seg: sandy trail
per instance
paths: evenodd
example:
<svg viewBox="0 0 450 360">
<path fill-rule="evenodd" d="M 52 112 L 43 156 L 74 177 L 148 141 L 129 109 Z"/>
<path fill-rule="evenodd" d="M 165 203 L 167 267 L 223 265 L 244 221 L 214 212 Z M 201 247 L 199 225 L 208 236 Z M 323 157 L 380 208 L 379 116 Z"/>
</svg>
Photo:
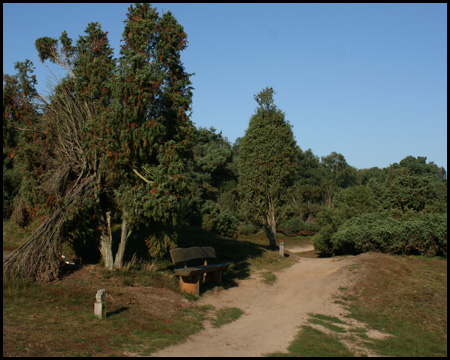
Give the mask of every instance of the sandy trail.
<svg viewBox="0 0 450 360">
<path fill-rule="evenodd" d="M 206 294 L 198 301 L 199 305 L 212 304 L 216 310 L 222 307 L 237 307 L 245 312 L 237 321 L 224 325 L 219 328 L 214 328 L 206 321 L 204 329 L 190 337 L 183 343 L 166 348 L 151 355 L 154 356 L 172 356 L 177 357 L 236 356 L 260 356 L 266 353 L 277 352 L 285 352 L 290 343 L 298 332 L 301 325 L 305 323 L 309 313 L 318 313 L 333 316 L 339 316 L 343 311 L 342 307 L 333 301 L 333 294 L 348 281 L 350 272 L 344 269 L 354 262 L 354 257 L 338 258 L 301 258 L 292 266 L 277 273 L 277 281 L 272 285 L 263 283 L 257 274 L 246 280 L 240 281 L 238 287 Z M 299 249 L 290 248 L 294 252 L 298 253 Z M 307 247 L 303 247 L 301 251 L 309 251 Z"/>
</svg>

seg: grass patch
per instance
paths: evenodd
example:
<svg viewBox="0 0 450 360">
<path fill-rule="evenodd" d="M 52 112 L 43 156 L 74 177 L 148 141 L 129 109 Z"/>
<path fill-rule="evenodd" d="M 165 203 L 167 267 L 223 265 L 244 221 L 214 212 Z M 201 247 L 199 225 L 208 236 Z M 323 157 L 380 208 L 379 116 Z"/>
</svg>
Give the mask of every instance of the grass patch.
<svg viewBox="0 0 450 360">
<path fill-rule="evenodd" d="M 347 331 L 338 326 L 335 325 L 329 322 L 314 318 L 307 320 L 312 324 L 320 325 L 329 329 L 335 332 L 340 333 L 346 333 Z"/>
<path fill-rule="evenodd" d="M 301 330 L 289 347 L 287 353 L 277 353 L 267 354 L 267 356 L 276 357 L 353 357 L 354 355 L 348 350 L 346 346 L 341 343 L 338 338 L 324 333 L 309 326 L 302 326 Z"/>
<path fill-rule="evenodd" d="M 243 313 L 243 311 L 237 308 L 232 307 L 234 308 L 224 308 L 220 309 L 217 311 L 215 319 L 211 321 L 212 326 L 216 328 L 220 327 L 221 326 L 232 322 L 238 319 Z"/>
<path fill-rule="evenodd" d="M 324 315 L 322 314 L 315 314 L 309 313 L 308 315 L 313 318 L 324 321 L 330 322 L 332 323 L 345 324 L 342 320 L 336 317 Z"/>
<path fill-rule="evenodd" d="M 261 277 L 262 275 L 263 279 L 262 281 L 267 284 L 272 285 L 276 282 L 277 278 L 276 275 L 269 271 L 268 271 L 261 273 Z"/>
<path fill-rule="evenodd" d="M 334 324 L 337 324 L 335 323 L 341 324 L 345 324 L 343 321 L 336 317 L 328 316 L 321 314 L 308 314 L 310 317 L 309 322 L 313 324 L 320 325 L 338 333 L 346 333 L 347 331 L 340 327 Z"/>
<path fill-rule="evenodd" d="M 352 317 L 367 324 L 374 329 L 393 335 L 383 340 L 372 340 L 366 345 L 381 355 L 388 356 L 436 357 L 447 356 L 447 261 L 440 259 L 426 259 L 421 257 L 407 256 L 396 256 L 372 253 L 363 255 L 360 267 L 352 270 L 358 272 L 357 281 L 353 289 L 345 290 L 342 298 Z"/>
<path fill-rule="evenodd" d="M 15 287 L 12 292 L 7 286 L 3 288 L 3 303 L 4 355 L 11 356 L 123 356 L 125 350 L 142 355 L 148 355 L 161 348 L 181 341 L 202 328 L 205 317 L 204 312 L 189 303 L 182 306 L 182 296 L 175 293 L 168 294 L 173 304 L 164 297 L 168 291 L 161 289 L 158 293 L 156 288 L 137 287 L 133 293 L 124 290 L 120 279 L 114 277 L 104 280 L 98 275 L 93 281 L 79 281 L 69 278 L 49 284 L 35 283 Z M 93 315 L 93 305 L 97 288 L 106 288 L 106 319 L 100 320 Z"/>
</svg>

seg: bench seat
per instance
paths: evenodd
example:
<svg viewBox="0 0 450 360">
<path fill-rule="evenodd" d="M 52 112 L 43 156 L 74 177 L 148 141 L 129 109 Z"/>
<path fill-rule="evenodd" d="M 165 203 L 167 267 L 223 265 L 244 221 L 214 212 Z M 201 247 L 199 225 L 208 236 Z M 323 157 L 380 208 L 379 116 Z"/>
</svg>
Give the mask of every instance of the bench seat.
<svg viewBox="0 0 450 360">
<path fill-rule="evenodd" d="M 190 276 L 198 275 L 198 274 L 214 272 L 219 271 L 223 271 L 228 269 L 229 264 L 213 264 L 211 265 L 207 265 L 194 267 L 178 268 L 174 270 L 176 275 L 189 277 Z"/>
<path fill-rule="evenodd" d="M 187 292 L 195 295 L 199 295 L 200 279 L 203 278 L 203 284 L 206 280 L 208 275 L 210 275 L 216 283 L 221 283 L 223 271 L 226 271 L 231 263 L 211 264 L 207 263 L 208 259 L 216 259 L 215 249 L 211 247 L 191 247 L 189 248 L 178 248 L 170 250 L 170 254 L 173 262 L 176 265 L 185 265 L 182 267 L 173 269 L 176 275 L 180 276 L 180 287 L 182 292 Z M 203 265 L 197 263 L 202 261 Z"/>
</svg>

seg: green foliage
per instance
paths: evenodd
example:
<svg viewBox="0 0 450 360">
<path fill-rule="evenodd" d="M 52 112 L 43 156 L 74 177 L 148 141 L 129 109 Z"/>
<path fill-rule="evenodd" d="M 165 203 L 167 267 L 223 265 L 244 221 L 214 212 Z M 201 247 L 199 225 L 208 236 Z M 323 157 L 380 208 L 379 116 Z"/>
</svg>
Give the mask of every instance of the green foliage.
<svg viewBox="0 0 450 360">
<path fill-rule="evenodd" d="M 317 217 L 317 221 L 320 227 L 320 232 L 313 239 L 316 250 L 321 251 L 325 254 L 355 254 L 367 251 L 378 251 L 411 254 L 420 254 L 428 256 L 447 256 L 446 246 L 447 238 L 446 216 L 447 198 L 447 186 L 445 178 L 445 173 L 433 164 L 425 164 L 425 158 L 420 157 L 416 159 L 410 156 L 400 162 L 403 166 L 396 164 L 387 169 L 384 183 L 378 183 L 383 177 L 380 171 L 371 170 L 375 177 L 362 181 L 365 185 L 352 186 L 345 189 L 341 189 L 335 194 L 333 204 L 336 208 L 324 209 Z"/>
<path fill-rule="evenodd" d="M 190 139 L 193 126 L 189 118 L 189 113 L 192 100 L 191 83 L 180 59 L 181 53 L 187 46 L 187 35 L 169 11 L 160 17 L 156 10 L 147 4 L 130 5 L 122 37 L 121 55 L 116 76 L 111 84 L 111 91 L 114 98 L 109 116 L 110 122 L 107 129 L 116 136 L 108 152 L 110 159 L 114 159 L 117 170 L 116 175 L 121 184 L 114 189 L 119 209 L 127 214 L 130 226 L 136 226 L 140 223 L 155 224 L 155 237 L 150 241 L 152 254 L 156 248 L 163 252 L 174 241 L 158 235 L 157 228 L 175 225 L 180 212 L 182 199 L 188 189 L 186 170 L 186 159 L 190 150 Z M 145 181 L 138 177 L 134 171 L 142 172 L 142 168 L 150 169 L 152 175 Z M 161 246 L 156 246 L 155 239 L 161 239 Z"/>
<path fill-rule="evenodd" d="M 276 221 L 285 202 L 290 188 L 293 184 L 296 168 L 296 160 L 297 150 L 291 126 L 285 119 L 284 113 L 277 109 L 272 98 L 274 92 L 272 88 L 267 88 L 254 96 L 260 106 L 250 120 L 248 128 L 240 143 L 239 154 L 239 183 L 241 198 L 241 204 L 244 217 L 259 226 L 265 227 L 266 233 L 273 233 L 269 237 L 271 245 L 275 245 L 274 235 L 276 226 Z"/>
<path fill-rule="evenodd" d="M 372 180 L 373 180 L 380 184 L 384 183 L 386 177 L 386 173 L 385 169 L 381 169 L 377 167 L 371 167 L 373 168 L 366 169 L 362 169 L 358 170 L 356 175 L 357 181 L 358 184 L 362 185 L 366 185 Z"/>
<path fill-rule="evenodd" d="M 238 219 L 228 210 L 220 211 L 218 204 L 210 200 L 207 200 L 204 205 L 202 209 L 203 214 L 202 219 L 202 226 L 205 230 L 210 231 L 219 235 L 230 238 L 236 238 L 238 233 L 239 223 Z"/>
<path fill-rule="evenodd" d="M 305 224 L 300 218 L 296 217 L 291 218 L 280 222 L 277 228 L 287 236 L 294 236 L 298 235 L 299 232 L 305 228 Z"/>
<path fill-rule="evenodd" d="M 57 63 L 57 61 L 58 43 L 56 39 L 53 39 L 49 37 L 44 37 L 40 38 L 35 41 L 35 45 L 38 52 L 39 57 L 42 63 L 43 61 L 49 60 L 54 63 Z"/>
<path fill-rule="evenodd" d="M 49 146 L 48 131 L 41 119 L 36 102 L 37 94 L 35 87 L 37 83 L 36 77 L 33 73 L 33 63 L 27 60 L 14 64 L 18 74 L 11 76 L 4 73 L 3 80 L 3 198 L 4 202 L 3 207 L 5 216 L 12 215 L 21 226 L 25 226 L 39 214 L 44 213 L 42 205 L 48 199 L 47 195 L 41 184 L 46 179 L 46 161 L 52 156 L 47 156 L 47 150 Z"/>
<path fill-rule="evenodd" d="M 344 155 L 333 152 L 329 155 L 321 158 L 323 165 L 327 171 L 327 177 L 331 180 L 334 185 L 344 188 L 356 184 L 356 169 L 348 165 L 346 161 Z"/>
<path fill-rule="evenodd" d="M 427 212 L 440 201 L 442 210 L 446 207 L 446 186 L 434 176 L 430 175 L 417 175 L 406 168 L 394 169 L 389 170 L 384 187 L 386 206 L 388 208 L 392 208 L 395 213 L 402 214 L 409 211 L 420 212 Z"/>
<path fill-rule="evenodd" d="M 217 311 L 216 318 L 212 321 L 211 322 L 212 326 L 216 328 L 221 327 L 221 326 L 232 322 L 238 319 L 243 313 L 242 309 L 236 308 L 229 308 L 225 307 L 227 308 L 222 308 Z"/>
<path fill-rule="evenodd" d="M 163 256 L 166 252 L 168 248 L 172 248 L 176 247 L 176 243 L 178 234 L 174 230 L 173 228 L 167 227 L 159 229 L 155 231 L 155 226 L 148 228 L 151 232 L 150 236 L 145 240 L 145 242 L 149 250 L 149 254 L 154 258 L 159 258 Z"/>
<path fill-rule="evenodd" d="M 332 208 L 326 207 L 317 215 L 317 223 L 320 228 L 320 232 L 313 237 L 312 241 L 316 250 L 324 253 L 325 254 L 333 254 L 333 249 L 331 241 L 332 236 L 338 229 L 346 219 L 345 213 L 341 210 L 337 208 Z"/>
<path fill-rule="evenodd" d="M 381 203 L 381 199 L 377 198 L 371 188 L 367 186 L 357 185 L 340 190 L 335 196 L 334 205 L 343 211 L 348 218 L 356 215 L 360 215 L 369 212 L 377 211 L 380 207 Z"/>
<path fill-rule="evenodd" d="M 238 220 L 236 214 L 236 178 L 233 167 L 233 157 L 231 146 L 226 138 L 225 138 L 213 128 L 207 129 L 201 128 L 193 130 L 192 143 L 192 157 L 187 164 L 187 174 L 189 185 L 189 195 L 184 198 L 182 207 L 183 217 L 187 224 L 199 226 L 203 228 L 226 237 L 232 237 L 237 234 L 238 226 Z"/>
<path fill-rule="evenodd" d="M 245 235 L 252 235 L 257 233 L 258 229 L 254 224 L 242 224 L 239 229 L 239 233 Z"/>
<path fill-rule="evenodd" d="M 405 218 L 394 218 L 390 213 L 369 213 L 354 217 L 342 224 L 331 239 L 331 245 L 333 253 L 338 254 L 356 254 L 369 251 L 378 251 L 399 254 L 412 254 L 428 256 L 447 256 L 447 214 L 434 214 L 430 213 L 426 214 L 415 215 Z"/>
</svg>

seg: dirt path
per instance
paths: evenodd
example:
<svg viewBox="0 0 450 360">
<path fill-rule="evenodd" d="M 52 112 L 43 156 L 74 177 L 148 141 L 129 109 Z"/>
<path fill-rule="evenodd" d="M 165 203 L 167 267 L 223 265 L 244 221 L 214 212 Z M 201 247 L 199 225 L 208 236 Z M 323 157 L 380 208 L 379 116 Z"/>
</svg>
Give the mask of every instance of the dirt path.
<svg viewBox="0 0 450 360">
<path fill-rule="evenodd" d="M 339 305 L 334 303 L 333 295 L 338 289 L 349 281 L 350 272 L 345 268 L 355 262 L 355 257 L 344 258 L 301 258 L 292 266 L 277 273 L 277 281 L 272 285 L 266 284 L 256 275 L 247 280 L 240 281 L 238 287 L 206 294 L 199 300 L 199 305 L 212 304 L 216 310 L 222 307 L 237 307 L 245 312 L 237 321 L 214 329 L 207 321 L 204 329 L 192 336 L 184 343 L 169 347 L 151 355 L 154 356 L 194 357 L 218 356 L 260 356 L 266 353 L 281 351 L 285 352 L 288 346 L 298 332 L 301 325 L 305 323 L 309 312 L 333 316 L 341 316 L 345 310 Z M 300 249 L 290 249 L 294 252 L 311 250 L 308 246 Z"/>
</svg>

